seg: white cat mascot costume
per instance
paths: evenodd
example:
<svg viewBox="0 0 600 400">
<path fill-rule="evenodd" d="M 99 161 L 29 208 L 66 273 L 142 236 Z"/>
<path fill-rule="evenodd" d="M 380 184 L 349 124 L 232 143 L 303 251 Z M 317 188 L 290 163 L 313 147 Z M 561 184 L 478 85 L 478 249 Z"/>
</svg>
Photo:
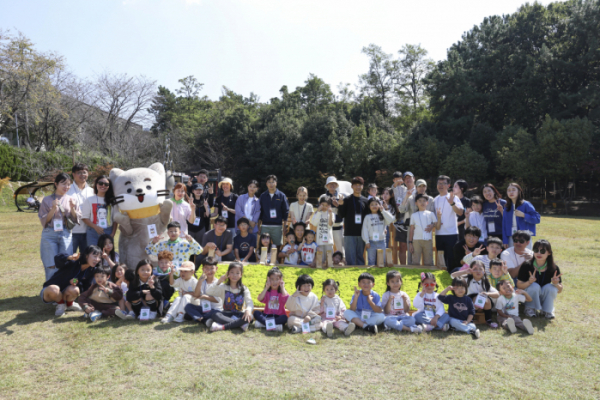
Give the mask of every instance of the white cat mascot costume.
<svg viewBox="0 0 600 400">
<path fill-rule="evenodd" d="M 119 224 L 121 231 L 119 242 L 119 251 L 120 261 L 126 264 L 129 269 L 134 269 L 140 260 L 150 258 L 144 250 L 151 239 L 148 232 L 148 226 L 154 224 L 158 235 L 164 240 L 166 236 L 166 228 L 171 218 L 172 202 L 168 200 L 169 190 L 165 188 L 165 169 L 161 163 L 154 163 L 148 168 L 136 168 L 126 171 L 116 168 L 112 169 L 109 176 L 112 183 L 116 202 L 114 217 L 114 221 Z M 152 256 L 153 260 L 156 264 L 156 258 Z"/>
</svg>

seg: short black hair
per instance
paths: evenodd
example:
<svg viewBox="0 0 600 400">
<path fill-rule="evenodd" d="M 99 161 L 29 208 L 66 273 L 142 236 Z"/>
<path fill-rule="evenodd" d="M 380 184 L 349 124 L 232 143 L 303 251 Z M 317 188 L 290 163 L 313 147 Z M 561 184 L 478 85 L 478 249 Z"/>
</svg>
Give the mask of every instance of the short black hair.
<svg viewBox="0 0 600 400">
<path fill-rule="evenodd" d="M 368 189 L 375 188 L 377 189 L 378 188 L 376 184 L 377 183 L 369 183 L 368 185 Z"/>
<path fill-rule="evenodd" d="M 362 177 L 358 176 L 355 177 L 351 179 L 351 185 L 358 184 L 364 185 L 364 179 Z"/>
<path fill-rule="evenodd" d="M 424 198 L 428 201 L 429 201 L 429 199 L 428 195 L 424 194 L 417 193 L 414 200 L 415 202 L 416 203 L 419 199 Z"/>
<path fill-rule="evenodd" d="M 371 280 L 374 284 L 375 282 L 375 280 L 372 274 L 364 272 L 366 273 L 361 273 L 358 279 L 359 284 L 361 280 L 366 279 Z"/>
<path fill-rule="evenodd" d="M 73 165 L 71 172 L 74 174 L 79 171 L 84 170 L 89 172 L 89 169 L 87 165 L 82 163 L 77 163 Z"/>
<path fill-rule="evenodd" d="M 135 274 L 133 270 L 126 267 L 124 275 L 125 280 L 129 282 L 130 284 L 135 278 Z"/>
<path fill-rule="evenodd" d="M 483 199 L 478 195 L 473 195 L 471 198 L 471 202 L 477 204 L 483 204 Z"/>
<path fill-rule="evenodd" d="M 332 201 L 331 197 L 325 194 L 321 196 L 320 196 L 319 200 L 319 204 L 326 203 L 330 205 L 332 205 Z"/>
<path fill-rule="evenodd" d="M 457 278 L 453 278 L 452 282 L 452 286 L 455 287 L 464 287 L 466 292 L 468 290 L 468 286 L 466 281 L 463 279 L 459 277 L 455 277 Z M 455 294 L 454 290 L 453 289 L 453 294 Z"/>
<path fill-rule="evenodd" d="M 402 172 L 398 171 L 397 171 L 393 173 L 393 179 L 396 178 L 403 178 L 403 176 Z"/>
<path fill-rule="evenodd" d="M 95 269 L 94 274 L 103 274 L 107 276 L 111 276 L 111 272 L 110 267 L 99 264 Z"/>
<path fill-rule="evenodd" d="M 506 283 L 510 284 L 512 287 L 513 283 L 511 281 L 504 279 L 499 281 L 498 281 L 496 285 L 496 290 L 500 291 L 500 287 Z"/>
<path fill-rule="evenodd" d="M 443 180 L 446 181 L 447 184 L 450 184 L 451 182 L 451 181 L 450 177 L 444 175 L 440 175 L 437 179 L 437 181 Z"/>
<path fill-rule="evenodd" d="M 217 223 L 222 223 L 227 225 L 228 222 L 226 218 L 225 218 L 221 215 L 220 215 L 215 218 L 214 222 L 215 226 Z"/>
<path fill-rule="evenodd" d="M 503 243 L 502 240 L 496 237 L 488 237 L 486 247 L 490 245 L 491 244 L 497 244 L 501 247 L 503 247 Z"/>
<path fill-rule="evenodd" d="M 237 222 L 237 224 L 238 228 L 240 224 L 245 223 L 249 225 L 250 223 L 250 221 L 245 217 L 241 217 Z"/>
<path fill-rule="evenodd" d="M 314 289 L 314 282 L 313 278 L 308 275 L 304 274 L 297 278 L 295 285 L 296 289 L 299 289 L 302 285 L 306 284 L 310 284 Z"/>
<path fill-rule="evenodd" d="M 277 182 L 277 179 L 276 175 L 271 174 L 266 177 L 266 181 L 264 182 L 267 182 L 272 179 L 273 180 L 276 182 Z"/>
<path fill-rule="evenodd" d="M 209 256 L 204 259 L 202 263 L 203 266 L 210 266 L 217 265 L 218 263 L 218 259 L 215 257 L 211 257 Z"/>
<path fill-rule="evenodd" d="M 344 258 L 343 253 L 341 251 L 337 251 L 332 254 L 332 258 L 338 256 L 340 256 L 342 259 L 343 260 Z"/>
<path fill-rule="evenodd" d="M 167 229 L 174 228 L 176 228 L 181 229 L 181 225 L 180 223 L 176 221 L 172 221 L 167 225 Z"/>
<path fill-rule="evenodd" d="M 90 245 L 86 247 L 86 248 L 81 254 L 79 261 L 83 264 L 85 264 L 89 255 L 101 255 L 103 251 L 97 246 L 95 245 Z M 101 261 L 100 262 L 96 265 L 100 265 Z M 91 267 L 96 267 L 92 265 L 91 265 Z"/>
<path fill-rule="evenodd" d="M 465 229 L 465 236 L 468 234 L 478 237 L 481 237 L 481 230 L 479 227 L 472 225 L 471 226 Z"/>
<path fill-rule="evenodd" d="M 491 260 L 490 259 L 489 266 L 490 270 L 493 265 L 498 265 L 502 266 L 503 265 L 503 261 L 499 258 L 495 258 Z"/>
<path fill-rule="evenodd" d="M 207 176 L 208 178 L 208 171 L 206 169 L 202 169 L 195 175 L 198 176 L 196 175 L 200 175 L 202 174 Z"/>
<path fill-rule="evenodd" d="M 529 231 L 523 230 L 517 230 L 512 236 L 513 241 L 517 240 L 518 239 L 522 239 L 526 241 L 530 241 L 531 240 L 531 236 Z"/>
</svg>

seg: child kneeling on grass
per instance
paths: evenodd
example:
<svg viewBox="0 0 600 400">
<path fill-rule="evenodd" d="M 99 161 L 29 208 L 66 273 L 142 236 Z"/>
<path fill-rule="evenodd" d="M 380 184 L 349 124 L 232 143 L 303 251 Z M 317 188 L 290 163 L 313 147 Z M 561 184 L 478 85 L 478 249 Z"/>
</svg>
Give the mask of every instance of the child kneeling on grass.
<svg viewBox="0 0 600 400">
<path fill-rule="evenodd" d="M 210 327 L 211 331 L 216 331 L 240 328 L 244 331 L 247 331 L 249 324 L 252 320 L 253 306 L 250 290 L 242 284 L 243 266 L 240 262 L 232 262 L 228 268 L 227 274 L 222 276 L 219 279 L 216 286 L 208 289 L 208 295 L 212 297 L 211 301 L 215 303 L 223 302 L 223 310 L 214 312 L 211 317 L 213 321 Z"/>
<path fill-rule="evenodd" d="M 123 294 L 121 288 L 114 283 L 109 281 L 110 273 L 110 268 L 106 266 L 100 265 L 95 269 L 94 277 L 95 283 L 86 291 L 79 295 L 78 302 L 84 311 L 84 317 L 89 318 L 93 322 L 102 317 L 102 315 L 107 316 L 111 316 L 115 315 L 115 311 L 119 309 L 118 302 L 122 300 Z"/>
<path fill-rule="evenodd" d="M 134 312 L 136 316 L 140 315 L 143 306 L 150 308 L 150 319 L 154 319 L 161 308 L 161 303 L 163 299 L 162 294 L 162 288 L 160 282 L 157 277 L 153 275 L 153 271 L 150 260 L 144 259 L 137 264 L 135 271 L 135 277 L 131 283 L 126 295 L 127 301 L 131 303 Z"/>
<path fill-rule="evenodd" d="M 161 321 L 161 323 L 169 323 L 173 321 L 179 323 L 184 322 L 185 308 L 192 300 L 192 295 L 194 292 L 197 285 L 198 281 L 194 276 L 195 264 L 190 261 L 185 261 L 179 269 L 180 275 L 179 279 L 174 280 L 172 271 L 169 275 L 169 283 L 172 288 L 179 291 L 179 296 L 174 301 L 168 311 L 166 316 Z"/>
<path fill-rule="evenodd" d="M 508 330 L 512 333 L 516 333 L 516 327 L 528 332 L 530 335 L 534 334 L 532 323 L 527 319 L 521 320 L 519 317 L 519 302 L 532 301 L 530 295 L 526 292 L 518 288 L 515 292 L 512 285 L 512 279 L 502 280 L 497 284 L 497 288 L 501 295 L 498 299 L 496 305 L 498 315 L 497 316 L 498 323 L 504 328 Z"/>
<path fill-rule="evenodd" d="M 210 318 L 215 311 L 222 311 L 222 307 L 220 303 L 214 303 L 210 301 L 215 299 L 207 294 L 209 289 L 210 289 L 218 285 L 218 281 L 215 277 L 218 269 L 218 262 L 216 257 L 206 257 L 203 262 L 202 274 L 198 281 L 193 295 L 194 299 L 198 299 L 200 304 L 189 303 L 185 307 L 186 319 L 190 319 L 198 322 L 205 321 L 207 327 L 211 326 L 213 321 Z"/>
<path fill-rule="evenodd" d="M 269 330 L 283 331 L 283 325 L 287 323 L 288 318 L 286 313 L 285 306 L 289 296 L 286 290 L 282 272 L 276 266 L 268 271 L 264 290 L 258 296 L 258 301 L 264 303 L 265 307 L 263 312 L 259 311 L 254 311 L 255 324 L 255 328 L 266 328 Z M 272 319 L 273 325 L 266 323 Z"/>
<path fill-rule="evenodd" d="M 458 331 L 472 334 L 476 338 L 480 338 L 480 332 L 472 321 L 475 315 L 475 310 L 473 302 L 469 296 L 466 296 L 467 290 L 467 283 L 463 280 L 459 278 L 453 278 L 452 285 L 445 289 L 439 294 L 438 299 L 443 303 L 449 305 L 450 324 L 454 329 Z M 453 295 L 445 295 L 450 289 L 453 293 Z"/>
<path fill-rule="evenodd" d="M 345 321 L 343 316 L 346 309 L 345 304 L 338 294 L 339 292 L 339 283 L 332 279 L 328 279 L 323 282 L 323 294 L 320 304 L 320 313 L 322 320 L 322 329 L 330 339 L 333 335 L 333 328 L 335 327 L 348 336 L 355 330 L 355 323 Z"/>
<path fill-rule="evenodd" d="M 416 325 L 415 319 L 407 313 L 409 312 L 411 305 L 410 297 L 404 292 L 400 290 L 402 288 L 403 282 L 400 272 L 391 269 L 386 275 L 386 280 L 387 288 L 382 297 L 382 304 L 386 318 L 384 322 L 386 329 L 394 329 L 400 331 L 406 331 L 414 333 L 422 333 L 422 327 Z"/>
<path fill-rule="evenodd" d="M 314 286 L 314 280 L 308 275 L 300 275 L 295 282 L 296 292 L 288 298 L 285 307 L 290 313 L 287 323 L 293 334 L 302 332 L 302 323 L 309 323 L 310 331 L 314 332 L 321 327 L 321 317 L 319 316 L 320 306 L 319 300 L 312 290 Z"/>
<path fill-rule="evenodd" d="M 123 297 L 118 301 L 119 307 L 114 313 L 120 318 L 125 319 L 135 319 L 135 314 L 132 309 L 130 303 L 125 300 L 125 296 L 128 290 L 130 284 L 134 278 L 134 272 L 128 269 L 124 263 L 116 265 L 112 269 L 110 281 L 116 284 L 121 289 Z"/>
<path fill-rule="evenodd" d="M 344 311 L 344 317 L 349 321 L 369 332 L 374 334 L 378 333 L 377 325 L 383 323 L 385 319 L 381 305 L 380 295 L 371 289 L 374 287 L 375 279 L 370 273 L 362 273 L 358 279 L 360 290 L 354 287 L 355 291 L 351 301 L 350 310 Z"/>
</svg>

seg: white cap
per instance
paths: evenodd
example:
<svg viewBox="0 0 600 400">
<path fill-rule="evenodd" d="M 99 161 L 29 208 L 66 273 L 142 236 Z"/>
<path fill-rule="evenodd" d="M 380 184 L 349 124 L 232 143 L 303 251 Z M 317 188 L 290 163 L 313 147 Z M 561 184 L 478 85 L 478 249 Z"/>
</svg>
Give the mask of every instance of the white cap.
<svg viewBox="0 0 600 400">
<path fill-rule="evenodd" d="M 329 176 L 326 181 L 325 188 L 329 188 L 326 186 L 331 183 L 335 183 L 339 188 L 339 185 L 337 179 L 336 180 L 335 176 Z"/>
</svg>

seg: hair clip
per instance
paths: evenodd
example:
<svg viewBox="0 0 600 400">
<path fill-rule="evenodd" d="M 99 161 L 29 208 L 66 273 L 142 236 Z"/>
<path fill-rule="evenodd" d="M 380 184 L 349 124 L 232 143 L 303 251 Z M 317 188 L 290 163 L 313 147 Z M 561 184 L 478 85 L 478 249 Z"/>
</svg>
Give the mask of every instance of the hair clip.
<svg viewBox="0 0 600 400">
<path fill-rule="evenodd" d="M 422 281 L 426 279 L 426 275 L 423 271 L 421 274 L 421 279 Z"/>
</svg>

